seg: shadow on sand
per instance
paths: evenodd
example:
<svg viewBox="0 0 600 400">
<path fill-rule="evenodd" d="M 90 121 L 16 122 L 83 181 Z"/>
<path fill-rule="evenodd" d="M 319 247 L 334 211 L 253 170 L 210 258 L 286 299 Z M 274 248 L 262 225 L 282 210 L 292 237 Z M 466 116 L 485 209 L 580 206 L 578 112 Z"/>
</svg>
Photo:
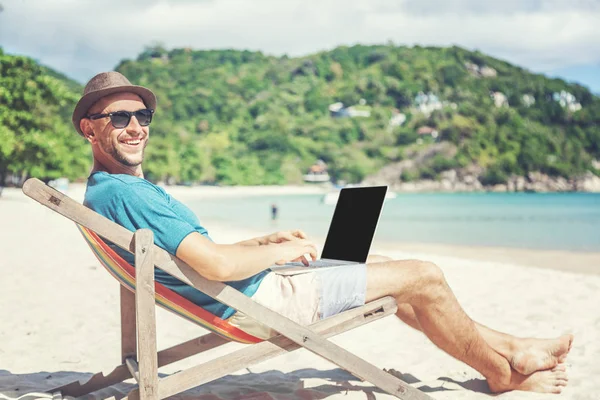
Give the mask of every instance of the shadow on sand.
<svg viewBox="0 0 600 400">
<path fill-rule="evenodd" d="M 171 399 L 228 400 L 237 400 L 246 398 L 259 399 L 304 400 L 322 399 L 337 394 L 347 395 L 351 392 L 363 392 L 368 400 L 374 400 L 377 394 L 385 393 L 368 383 L 363 382 L 340 368 L 328 370 L 304 369 L 285 374 L 275 370 L 259 373 L 248 372 L 237 375 L 229 375 L 201 386 L 176 395 Z M 91 377 L 91 373 L 72 372 L 68 371 L 31 373 L 27 374 L 13 374 L 5 370 L 0 370 L 0 399 L 10 399 L 31 400 L 45 398 L 52 399 L 52 394 L 48 392 L 53 388 L 77 380 L 84 382 Z M 432 382 L 422 382 L 412 375 L 389 369 L 388 372 L 427 393 L 443 391 L 466 390 L 482 393 L 490 393 L 487 384 L 484 380 L 477 379 L 461 382 L 448 378 L 442 377 Z M 113 397 L 120 399 L 126 396 L 129 391 L 137 386 L 131 381 L 127 381 L 93 393 L 81 398 L 88 400 Z"/>
</svg>

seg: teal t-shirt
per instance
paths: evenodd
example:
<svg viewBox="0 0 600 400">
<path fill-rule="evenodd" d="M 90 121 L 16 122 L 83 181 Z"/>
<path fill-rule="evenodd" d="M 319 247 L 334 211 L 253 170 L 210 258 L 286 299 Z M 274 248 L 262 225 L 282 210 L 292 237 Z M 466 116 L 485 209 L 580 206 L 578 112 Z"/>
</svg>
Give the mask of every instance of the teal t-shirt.
<svg viewBox="0 0 600 400">
<path fill-rule="evenodd" d="M 155 244 L 164 249 L 172 255 L 176 255 L 178 246 L 186 236 L 195 231 L 210 239 L 207 230 L 203 227 L 195 214 L 187 207 L 172 197 L 162 188 L 144 179 L 124 174 L 109 174 L 105 172 L 94 172 L 88 179 L 84 205 L 131 231 L 147 228 L 153 231 Z M 198 290 L 184 283 L 156 267 L 154 276 L 157 281 L 213 314 L 223 319 L 228 318 L 235 313 L 234 309 L 216 301 Z M 226 283 L 250 297 L 254 294 L 268 271 L 264 271 L 244 280 Z M 126 260 L 134 266 L 133 255 L 113 245 L 112 247 Z"/>
</svg>

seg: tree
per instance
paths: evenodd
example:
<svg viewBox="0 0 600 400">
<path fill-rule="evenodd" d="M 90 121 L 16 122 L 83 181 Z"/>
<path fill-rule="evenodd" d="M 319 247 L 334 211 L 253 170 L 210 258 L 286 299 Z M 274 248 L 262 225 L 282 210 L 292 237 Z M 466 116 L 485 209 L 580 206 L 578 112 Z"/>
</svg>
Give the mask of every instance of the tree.
<svg viewBox="0 0 600 400">
<path fill-rule="evenodd" d="M 584 87 L 535 74 L 479 52 L 458 48 L 379 46 L 346 46 L 299 58 L 266 56 L 258 51 L 168 49 L 156 42 L 145 48 L 135 60 L 124 60 L 115 68 L 133 83 L 150 87 L 160 100 L 152 126 L 145 168 L 148 179 L 178 182 L 214 182 L 222 184 L 273 184 L 299 182 L 303 173 L 320 157 L 330 165 L 334 178 L 357 182 L 386 164 L 411 153 L 408 149 L 426 150 L 434 141 L 429 137 L 419 142 L 418 127 L 431 126 L 441 133 L 436 141 L 452 141 L 458 150 L 454 159 L 437 159 L 408 175 L 435 178 L 441 170 L 475 164 L 487 169 L 488 182 L 499 182 L 509 175 L 539 171 L 571 177 L 592 167 L 592 160 L 600 160 L 600 99 Z M 0 48 L 0 179 L 7 174 L 33 174 L 44 179 L 62 176 L 85 178 L 89 163 L 89 147 L 75 135 L 69 119 L 82 85 L 25 57 L 5 55 Z M 561 91 L 572 93 L 584 108 L 574 112 L 558 103 L 552 96 Z M 330 115 L 329 105 L 338 102 L 359 111 L 369 111 L 369 116 Z M 466 70 L 466 61 L 496 69 L 497 77 L 475 77 Z M 490 95 L 498 90 L 510 99 L 510 107 L 496 107 Z M 523 104 L 523 95 L 533 96 L 535 103 Z M 407 117 L 402 123 L 390 117 L 400 113 Z"/>
<path fill-rule="evenodd" d="M 14 174 L 22 177 L 33 176 L 48 180 L 64 176 L 71 178 L 76 178 L 84 175 L 89 164 L 89 150 L 82 139 L 76 134 L 67 117 L 75 104 L 77 96 L 64 81 L 49 75 L 45 69 L 27 57 L 6 55 L 0 51 L 0 143 L 0 178 L 2 183 L 7 174 Z"/>
</svg>

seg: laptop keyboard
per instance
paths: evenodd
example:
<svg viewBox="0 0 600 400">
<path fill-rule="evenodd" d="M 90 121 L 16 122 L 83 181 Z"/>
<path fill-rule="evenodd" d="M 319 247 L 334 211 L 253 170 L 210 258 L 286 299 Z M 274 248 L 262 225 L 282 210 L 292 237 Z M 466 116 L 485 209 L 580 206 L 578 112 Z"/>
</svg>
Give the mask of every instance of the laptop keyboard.
<svg viewBox="0 0 600 400">
<path fill-rule="evenodd" d="M 341 265 L 345 263 L 343 261 L 325 260 L 316 260 L 314 261 L 310 261 L 308 266 L 307 266 L 301 262 L 289 262 L 284 265 L 289 266 L 310 267 L 316 268 L 314 267 L 325 267 L 330 266 Z"/>
</svg>

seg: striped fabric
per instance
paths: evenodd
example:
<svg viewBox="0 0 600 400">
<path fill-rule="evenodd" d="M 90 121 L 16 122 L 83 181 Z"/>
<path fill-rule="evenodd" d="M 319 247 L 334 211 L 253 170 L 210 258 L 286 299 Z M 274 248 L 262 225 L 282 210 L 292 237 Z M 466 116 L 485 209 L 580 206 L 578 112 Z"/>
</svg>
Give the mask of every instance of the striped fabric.
<svg viewBox="0 0 600 400">
<path fill-rule="evenodd" d="M 198 324 L 227 339 L 242 343 L 256 343 L 263 340 L 246 333 L 231 325 L 226 321 L 212 314 L 159 283 L 155 283 L 156 302 L 164 308 L 179 315 L 188 320 Z M 133 292 L 135 291 L 135 268 L 123 259 L 94 232 L 84 227 L 77 225 L 93 252 L 104 267 L 125 287 Z"/>
</svg>

